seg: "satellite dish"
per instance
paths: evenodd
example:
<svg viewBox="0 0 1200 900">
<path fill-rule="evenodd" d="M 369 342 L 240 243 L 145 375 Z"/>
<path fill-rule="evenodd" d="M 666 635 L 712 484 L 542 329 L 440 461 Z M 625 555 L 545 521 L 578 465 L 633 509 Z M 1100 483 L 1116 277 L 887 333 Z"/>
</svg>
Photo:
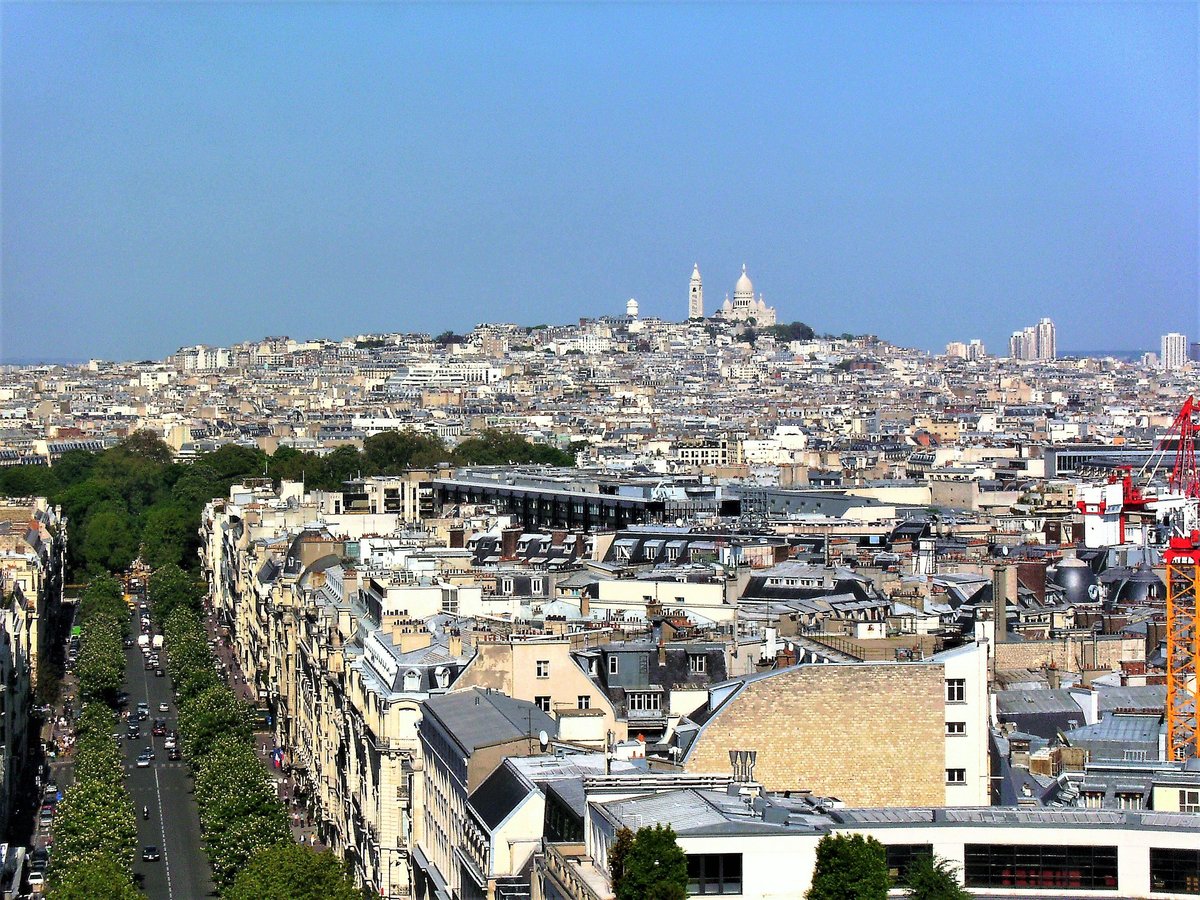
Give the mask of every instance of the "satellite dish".
<svg viewBox="0 0 1200 900">
<path fill-rule="evenodd" d="M 539 743 L 544 750 L 548 745 L 549 739 L 547 732 L 545 730 L 541 730 L 538 735 Z"/>
</svg>

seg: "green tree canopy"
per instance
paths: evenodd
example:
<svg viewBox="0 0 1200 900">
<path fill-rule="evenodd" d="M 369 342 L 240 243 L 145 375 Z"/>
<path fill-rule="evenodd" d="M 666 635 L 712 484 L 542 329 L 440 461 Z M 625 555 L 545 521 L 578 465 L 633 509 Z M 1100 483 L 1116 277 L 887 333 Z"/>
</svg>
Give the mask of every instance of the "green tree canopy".
<svg viewBox="0 0 1200 900">
<path fill-rule="evenodd" d="M 232 885 L 223 895 L 226 900 L 361 900 L 362 895 L 347 876 L 344 865 L 330 852 L 319 852 L 294 844 L 282 844 L 257 851 L 237 875 Z"/>
<path fill-rule="evenodd" d="M 687 857 L 677 843 L 675 831 L 669 826 L 640 827 L 619 861 L 621 871 L 620 878 L 614 881 L 614 890 L 617 900 L 684 900 L 687 895 Z"/>
<path fill-rule="evenodd" d="M 907 897 L 911 900 L 969 900 L 970 895 L 959 883 L 955 867 L 947 860 L 924 854 L 915 858 L 903 875 L 903 883 L 907 888 Z"/>
<path fill-rule="evenodd" d="M 183 608 L 198 612 L 201 608 L 201 604 L 205 589 L 203 583 L 195 576 L 183 570 L 176 563 L 169 563 L 161 566 L 151 573 L 148 586 L 148 597 L 158 621 L 165 622 L 177 608 Z"/>
<path fill-rule="evenodd" d="M 179 707 L 179 720 L 184 742 L 184 749 L 188 756 L 195 761 L 206 754 L 221 736 L 230 735 L 248 743 L 252 734 L 250 715 L 247 705 L 236 697 L 228 687 L 222 684 L 218 684 L 190 698 L 184 700 Z"/>
<path fill-rule="evenodd" d="M 787 324 L 779 324 L 768 327 L 765 331 L 774 336 L 777 340 L 786 342 L 795 341 L 808 341 L 813 339 L 815 334 L 812 328 L 803 322 L 794 321 Z"/>
<path fill-rule="evenodd" d="M 806 895 L 807 900 L 886 900 L 890 886 L 887 868 L 885 847 L 876 839 L 858 834 L 844 835 L 825 835 L 818 844 L 816 864 L 812 884 Z"/>
<path fill-rule="evenodd" d="M 91 855 L 79 864 L 52 874 L 47 895 L 50 900 L 143 900 L 144 896 L 136 887 L 128 870 L 107 854 L 97 853 Z"/>
<path fill-rule="evenodd" d="M 513 433 L 496 430 L 485 430 L 479 436 L 462 441 L 453 451 L 453 461 L 459 465 L 501 465 L 511 463 L 525 464 L 534 463 L 561 466 L 573 466 L 575 461 L 571 454 L 548 445 L 533 443 Z"/>
<path fill-rule="evenodd" d="M 437 437 L 409 430 L 385 432 L 365 438 L 363 448 L 364 471 L 373 474 L 393 474 L 412 468 L 421 468 L 433 466 L 447 459 L 449 455 L 443 443 Z"/>
</svg>

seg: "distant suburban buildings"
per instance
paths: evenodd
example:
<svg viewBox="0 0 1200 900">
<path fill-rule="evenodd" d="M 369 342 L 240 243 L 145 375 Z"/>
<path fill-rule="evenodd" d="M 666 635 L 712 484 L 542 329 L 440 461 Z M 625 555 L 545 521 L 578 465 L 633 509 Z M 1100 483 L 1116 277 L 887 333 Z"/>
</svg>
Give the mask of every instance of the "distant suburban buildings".
<svg viewBox="0 0 1200 900">
<path fill-rule="evenodd" d="M 973 339 L 968 343 L 957 341 L 948 343 L 946 347 L 946 356 L 971 361 L 983 359 L 986 355 L 986 348 L 980 339 Z"/>
<path fill-rule="evenodd" d="M 1020 360 L 1052 360 L 1057 358 L 1055 324 L 1048 318 L 1042 318 L 1038 324 L 1013 333 L 1010 339 L 1010 358 Z"/>
</svg>

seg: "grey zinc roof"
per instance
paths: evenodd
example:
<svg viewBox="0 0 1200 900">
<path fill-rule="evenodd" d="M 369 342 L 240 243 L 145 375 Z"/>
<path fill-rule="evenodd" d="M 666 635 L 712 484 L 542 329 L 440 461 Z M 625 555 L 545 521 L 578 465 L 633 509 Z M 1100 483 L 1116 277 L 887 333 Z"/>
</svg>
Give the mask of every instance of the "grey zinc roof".
<svg viewBox="0 0 1200 900">
<path fill-rule="evenodd" d="M 1156 716 L 1126 715 L 1116 715 L 1106 717 L 1096 723 L 1071 730 L 1063 735 L 1073 744 L 1084 742 L 1138 743 L 1157 742 L 1160 730 L 1160 718 Z"/>
<path fill-rule="evenodd" d="M 1073 699 L 1069 690 L 1018 689 L 996 692 L 997 714 L 1060 713 L 1070 713 L 1082 715 L 1081 708 Z"/>
<path fill-rule="evenodd" d="M 1138 686 L 1106 687 L 1098 691 L 1098 705 L 1101 712 L 1108 712 L 1119 709 L 1154 710 L 1164 710 L 1166 701 L 1166 685 L 1145 685 Z"/>
<path fill-rule="evenodd" d="M 500 693 L 492 693 L 476 688 L 463 691 L 429 698 L 425 703 L 425 710 L 432 714 L 463 748 L 472 753 L 476 749 L 528 737 L 536 739 L 540 731 L 546 731 L 549 736 L 556 736 L 556 722 L 534 704 L 512 698 Z"/>
</svg>

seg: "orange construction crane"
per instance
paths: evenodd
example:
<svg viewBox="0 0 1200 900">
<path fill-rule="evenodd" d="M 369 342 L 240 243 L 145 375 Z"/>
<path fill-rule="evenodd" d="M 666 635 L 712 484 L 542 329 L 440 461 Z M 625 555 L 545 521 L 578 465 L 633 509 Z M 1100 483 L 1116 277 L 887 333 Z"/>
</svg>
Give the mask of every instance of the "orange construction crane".
<svg viewBox="0 0 1200 900">
<path fill-rule="evenodd" d="M 1167 637 L 1166 660 L 1167 695 L 1166 706 L 1168 759 L 1181 760 L 1200 756 L 1200 732 L 1197 715 L 1200 704 L 1200 686 L 1197 681 L 1198 638 L 1200 634 L 1200 531 L 1192 531 L 1189 536 L 1172 538 L 1165 556 L 1167 580 L 1167 604 L 1166 619 Z"/>
</svg>

